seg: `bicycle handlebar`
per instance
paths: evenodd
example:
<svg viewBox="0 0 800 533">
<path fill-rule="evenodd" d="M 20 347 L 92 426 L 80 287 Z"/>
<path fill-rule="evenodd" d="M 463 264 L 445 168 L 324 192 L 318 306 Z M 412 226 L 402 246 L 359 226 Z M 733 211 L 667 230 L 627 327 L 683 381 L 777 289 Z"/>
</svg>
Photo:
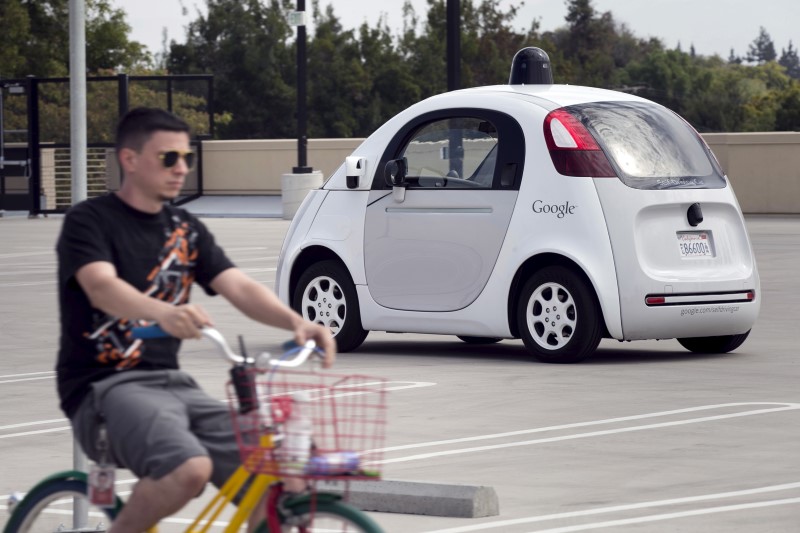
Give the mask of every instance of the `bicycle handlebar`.
<svg viewBox="0 0 800 533">
<path fill-rule="evenodd" d="M 256 364 L 256 360 L 234 353 L 222 334 L 217 329 L 210 327 L 202 327 L 201 331 L 202 335 L 213 342 L 219 350 L 223 358 L 235 364 Z M 315 341 L 309 339 L 300 349 L 295 357 L 287 360 L 270 358 L 268 363 L 272 366 L 293 367 L 301 366 L 313 353 L 323 359 L 323 354 L 318 351 Z M 136 339 L 144 339 L 167 338 L 172 336 L 157 325 L 131 328 L 132 336 Z M 286 350 L 290 349 L 294 343 L 291 341 L 283 346 Z M 263 353 L 261 357 L 269 355 Z"/>
</svg>

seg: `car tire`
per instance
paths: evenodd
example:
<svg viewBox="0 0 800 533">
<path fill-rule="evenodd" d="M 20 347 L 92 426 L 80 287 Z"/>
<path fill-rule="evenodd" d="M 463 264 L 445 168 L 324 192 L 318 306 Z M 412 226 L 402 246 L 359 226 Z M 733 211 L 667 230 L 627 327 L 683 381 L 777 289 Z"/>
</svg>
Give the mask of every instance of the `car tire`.
<svg viewBox="0 0 800 533">
<path fill-rule="evenodd" d="M 360 318 L 360 309 L 354 284 L 347 270 L 338 261 L 326 260 L 312 265 L 301 275 L 295 290 L 292 307 L 307 320 L 330 328 L 337 343 L 338 352 L 352 351 L 362 344 L 368 333 L 363 329 Z"/>
<path fill-rule="evenodd" d="M 502 340 L 502 338 L 487 337 L 469 336 L 457 336 L 459 339 L 468 344 L 475 345 L 480 345 L 493 344 L 498 342 Z"/>
<path fill-rule="evenodd" d="M 682 346 L 693 353 L 706 354 L 719 354 L 731 352 L 742 345 L 750 334 L 750 330 L 742 334 L 719 336 L 704 337 L 684 338 L 677 339 Z"/>
<path fill-rule="evenodd" d="M 575 363 L 583 360 L 595 351 L 602 337 L 603 331 L 602 315 L 593 291 L 586 280 L 569 269 L 561 266 L 550 266 L 537 271 L 523 286 L 517 308 L 517 322 L 520 334 L 527 349 L 540 361 L 550 363 Z"/>
</svg>

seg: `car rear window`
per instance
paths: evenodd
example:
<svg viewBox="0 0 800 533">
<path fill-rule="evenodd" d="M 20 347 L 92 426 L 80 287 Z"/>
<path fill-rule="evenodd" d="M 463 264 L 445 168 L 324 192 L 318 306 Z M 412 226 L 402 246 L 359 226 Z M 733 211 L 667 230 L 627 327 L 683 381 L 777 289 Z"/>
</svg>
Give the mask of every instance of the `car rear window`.
<svg viewBox="0 0 800 533">
<path fill-rule="evenodd" d="M 575 116 L 589 129 L 616 169 L 620 179 L 628 186 L 641 189 L 712 188 L 725 188 L 726 182 L 723 173 L 704 141 L 685 121 L 673 112 L 661 106 L 646 102 L 600 102 L 567 107 L 568 111 Z"/>
</svg>

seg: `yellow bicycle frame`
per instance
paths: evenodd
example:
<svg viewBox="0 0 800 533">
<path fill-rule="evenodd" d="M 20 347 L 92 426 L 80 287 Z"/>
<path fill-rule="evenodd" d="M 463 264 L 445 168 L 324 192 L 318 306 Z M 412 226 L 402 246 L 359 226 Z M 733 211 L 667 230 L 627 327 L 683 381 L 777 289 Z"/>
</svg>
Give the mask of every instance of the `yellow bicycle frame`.
<svg viewBox="0 0 800 533">
<path fill-rule="evenodd" d="M 264 458 L 274 446 L 272 436 L 268 434 L 261 437 L 260 446 L 228 479 L 215 496 L 204 508 L 192 523 L 186 530 L 186 533 L 207 533 L 215 521 L 226 507 L 236 497 L 247 482 L 252 479 L 251 483 L 241 500 L 235 513 L 229 523 L 223 531 L 227 533 L 236 533 L 249 517 L 263 498 L 269 487 L 281 479 L 275 476 L 264 474 L 254 474 L 246 468 L 247 463 L 260 464 L 264 462 Z M 147 533 L 157 533 L 157 527 L 150 528 Z"/>
</svg>

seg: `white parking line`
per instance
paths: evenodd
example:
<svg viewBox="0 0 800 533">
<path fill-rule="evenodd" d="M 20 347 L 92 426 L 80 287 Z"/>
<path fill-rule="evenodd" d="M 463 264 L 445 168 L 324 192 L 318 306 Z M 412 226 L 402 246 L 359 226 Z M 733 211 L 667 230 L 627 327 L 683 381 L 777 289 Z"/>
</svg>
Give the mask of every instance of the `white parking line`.
<svg viewBox="0 0 800 533">
<path fill-rule="evenodd" d="M 55 371 L 43 371 L 41 372 L 36 372 L 24 373 L 0 376 L 0 384 L 12 383 L 37 380 L 50 379 L 55 377 Z M 12 379 L 6 379 L 8 378 L 14 378 Z M 36 377 L 29 377 L 34 376 Z"/>
<path fill-rule="evenodd" d="M 54 376 L 56 372 L 52 371 L 41 371 L 39 372 L 34 372 L 15 374 L 8 375 L 4 375 L 0 376 L 0 379 L 11 378 L 26 376 L 45 375 Z"/>
<path fill-rule="evenodd" d="M 50 285 L 55 284 L 58 280 L 47 280 L 49 281 L 29 282 L 7 283 L 0 283 L 0 287 L 20 287 L 29 286 Z"/>
<path fill-rule="evenodd" d="M 21 423 L 14 424 L 2 426 L 0 426 L 0 430 L 31 426 L 34 425 L 38 425 L 56 423 L 66 423 L 67 419 L 62 418 L 58 419 L 55 419 L 38 421 Z"/>
<path fill-rule="evenodd" d="M 20 382 L 49 379 L 52 379 L 56 376 L 54 375 L 47 376 L 33 377 L 10 380 L 0 381 L 0 384 L 15 383 Z"/>
<path fill-rule="evenodd" d="M 12 276 L 33 275 L 37 275 L 46 274 L 51 275 L 55 274 L 55 269 L 51 267 L 39 267 L 31 266 L 25 270 L 21 271 L 10 271 L 4 270 L 0 272 L 0 276 Z M 5 267 L 9 265 L 3 265 Z"/>
<path fill-rule="evenodd" d="M 497 521 L 467 526 L 430 531 L 425 533 L 465 533 L 549 521 L 657 507 L 701 502 L 718 499 L 731 498 L 789 490 L 800 489 L 800 482 L 789 483 L 741 490 L 671 499 L 653 501 L 568 512 Z M 579 525 L 553 529 L 539 530 L 539 533 L 549 533 L 575 531 L 583 530 L 573 528 L 593 529 L 631 523 L 651 521 L 716 512 L 722 512 L 748 508 L 795 503 L 800 503 L 800 497 L 708 508 L 689 511 L 639 517 L 627 519 Z"/>
<path fill-rule="evenodd" d="M 0 439 L 4 439 L 31 435 L 48 433 L 69 430 L 71 430 L 71 426 L 64 426 L 62 427 L 52 428 L 48 429 L 32 431 L 16 433 L 12 434 L 4 435 L 0 435 Z"/>
<path fill-rule="evenodd" d="M 261 251 L 271 249 L 268 247 L 237 247 L 227 248 L 226 246 L 225 251 L 229 254 L 233 252 L 252 251 Z"/>
<path fill-rule="evenodd" d="M 385 383 L 386 386 L 385 391 L 396 391 L 433 386 L 437 384 L 433 382 L 390 381 Z M 54 432 L 71 430 L 71 426 L 66 425 L 53 428 L 21 432 L 4 435 L 0 435 L 0 439 L 5 439 Z M 68 423 L 67 419 L 55 419 L 49 420 L 27 422 L 4 426 L 0 426 L 0 430 L 17 428 L 38 425 L 53 423 Z M 355 393 L 341 393 L 342 396 L 351 395 Z M 227 403 L 231 400 L 224 399 L 220 402 Z"/>
<path fill-rule="evenodd" d="M 195 519 L 186 518 L 168 517 L 160 521 L 159 524 L 175 524 L 190 525 L 194 523 Z M 43 511 L 47 514 L 54 515 L 71 516 L 74 512 L 70 509 L 66 509 L 48 508 Z M 106 516 L 105 514 L 97 511 L 90 511 L 87 516 L 94 518 L 102 518 Z M 214 527 L 219 527 L 223 528 L 228 526 L 228 522 L 224 521 L 214 521 L 211 525 Z M 71 498 L 63 501 L 64 504 L 71 504 L 73 500 Z M 7 506 L 0 504 L 0 510 L 7 510 Z M 207 524 L 207 520 L 203 520 L 198 525 L 203 525 Z M 62 503 L 60 502 L 52 502 L 55 504 Z M 117 493 L 121 496 L 124 493 Z"/>
<path fill-rule="evenodd" d="M 747 509 L 769 507 L 778 505 L 795 504 L 800 503 L 800 497 L 781 500 L 776 500 L 726 506 L 715 507 L 688 511 L 624 519 L 615 520 L 604 522 L 546 529 L 547 530 L 538 530 L 530 533 L 566 533 L 624 525 L 658 521 L 691 516 L 695 516 Z"/>
<path fill-rule="evenodd" d="M 19 252 L 0 254 L 0 259 L 12 258 L 33 256 L 46 255 L 55 255 L 55 250 L 47 250 L 49 251 L 27 252 Z"/>
<path fill-rule="evenodd" d="M 704 410 L 749 406 L 774 405 L 778 407 L 750 410 L 724 414 L 633 426 L 530 440 L 441 451 L 382 460 L 377 464 L 386 464 L 412 461 L 444 456 L 545 443 L 592 437 L 705 422 L 800 409 L 800 403 L 768 402 L 748 402 L 711 405 L 625 417 L 539 428 L 510 432 L 477 436 L 386 448 L 380 451 L 395 451 L 403 449 L 415 448 L 482 440 L 595 425 L 616 423 L 622 421 L 634 420 L 679 414 Z"/>
</svg>

